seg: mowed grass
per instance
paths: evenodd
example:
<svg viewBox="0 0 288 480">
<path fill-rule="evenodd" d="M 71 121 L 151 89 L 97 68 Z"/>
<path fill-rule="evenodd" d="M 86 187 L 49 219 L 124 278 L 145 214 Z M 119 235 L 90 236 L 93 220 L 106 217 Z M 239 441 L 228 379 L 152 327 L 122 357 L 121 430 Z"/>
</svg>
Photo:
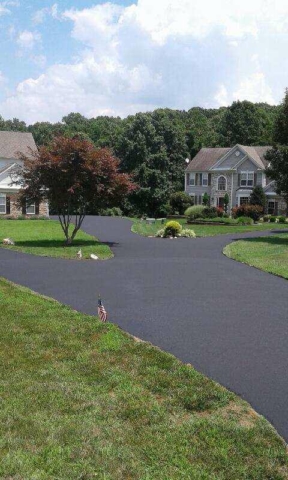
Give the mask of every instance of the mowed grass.
<svg viewBox="0 0 288 480">
<path fill-rule="evenodd" d="M 54 220 L 4 220 L 0 219 L 0 247 L 7 248 L 35 255 L 73 259 L 77 259 L 77 253 L 81 247 L 83 258 L 89 258 L 92 253 L 96 255 L 101 259 L 105 259 L 114 256 L 108 246 L 100 242 L 94 237 L 80 230 L 77 234 L 72 246 L 65 246 L 65 237 L 59 222 Z M 3 239 L 7 237 L 12 238 L 16 246 L 6 246 L 2 244 Z"/>
<path fill-rule="evenodd" d="M 263 237 L 237 241 L 225 247 L 224 251 L 225 255 L 238 261 L 242 262 L 273 274 L 281 276 L 288 279 L 288 234 L 276 234 L 269 237 Z"/>
<path fill-rule="evenodd" d="M 237 226 L 202 225 L 187 224 L 185 219 L 176 220 L 185 228 L 193 229 L 197 237 L 206 237 L 219 235 L 224 234 L 229 234 L 250 232 L 282 229 L 286 227 L 280 224 L 264 223 L 256 225 L 248 226 Z M 146 221 L 142 221 L 137 219 L 133 219 L 133 224 L 131 228 L 133 232 L 143 236 L 155 236 L 158 230 L 164 228 L 165 221 L 163 225 L 158 219 L 154 224 L 149 225 Z"/>
<path fill-rule="evenodd" d="M 0 479 L 72 480 L 76 479 L 127 480 L 175 480 L 179 479 L 224 480 L 238 479 L 279 480 L 288 478 L 288 464 L 285 444 L 268 422 L 253 411 L 250 406 L 225 389 L 173 357 L 148 344 L 135 340 L 111 324 L 102 324 L 94 317 L 81 314 L 52 300 L 41 297 L 4 280 L 0 280 L 0 462 Z"/>
</svg>

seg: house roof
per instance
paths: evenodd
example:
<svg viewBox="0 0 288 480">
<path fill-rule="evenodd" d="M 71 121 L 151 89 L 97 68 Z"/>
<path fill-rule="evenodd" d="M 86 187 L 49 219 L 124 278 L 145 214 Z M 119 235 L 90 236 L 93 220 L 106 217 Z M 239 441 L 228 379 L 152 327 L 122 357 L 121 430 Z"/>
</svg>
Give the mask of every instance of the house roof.
<svg viewBox="0 0 288 480">
<path fill-rule="evenodd" d="M 17 132 L 11 131 L 0 131 L 0 158 L 13 159 L 18 158 L 18 153 L 21 152 L 31 158 L 30 148 L 33 150 L 37 150 L 37 149 L 32 133 Z"/>
<path fill-rule="evenodd" d="M 225 154 L 229 152 L 230 148 L 202 148 L 192 160 L 189 164 L 186 170 L 187 172 L 200 171 L 204 171 L 208 170 L 222 158 Z"/>
<path fill-rule="evenodd" d="M 233 148 L 202 148 L 192 160 L 187 167 L 186 172 L 202 171 L 206 171 L 213 167 L 221 158 L 229 152 Z M 259 168 L 264 169 L 267 167 L 267 162 L 264 157 L 268 149 L 272 148 L 268 146 L 252 146 L 254 147 L 238 145 L 247 153 L 248 156 L 252 158 Z"/>
</svg>

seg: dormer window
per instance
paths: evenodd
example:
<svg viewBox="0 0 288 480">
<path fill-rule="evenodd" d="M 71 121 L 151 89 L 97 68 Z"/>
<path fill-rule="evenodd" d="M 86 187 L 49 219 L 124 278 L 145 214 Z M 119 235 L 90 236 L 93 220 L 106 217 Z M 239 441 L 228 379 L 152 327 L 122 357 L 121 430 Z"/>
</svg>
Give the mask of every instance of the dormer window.
<svg viewBox="0 0 288 480">
<path fill-rule="evenodd" d="M 218 190 L 221 191 L 225 191 L 226 189 L 226 178 L 224 176 L 220 176 L 218 179 Z"/>
</svg>

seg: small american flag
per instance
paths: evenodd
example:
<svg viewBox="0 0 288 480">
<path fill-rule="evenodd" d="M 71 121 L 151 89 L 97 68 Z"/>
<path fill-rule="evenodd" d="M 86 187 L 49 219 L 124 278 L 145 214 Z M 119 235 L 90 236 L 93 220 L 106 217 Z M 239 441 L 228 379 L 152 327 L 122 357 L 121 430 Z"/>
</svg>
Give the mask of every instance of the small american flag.
<svg viewBox="0 0 288 480">
<path fill-rule="evenodd" d="M 100 296 L 99 295 L 98 304 L 98 315 L 100 319 L 102 322 L 106 322 L 107 320 L 107 313 L 103 304 L 102 303 Z"/>
</svg>

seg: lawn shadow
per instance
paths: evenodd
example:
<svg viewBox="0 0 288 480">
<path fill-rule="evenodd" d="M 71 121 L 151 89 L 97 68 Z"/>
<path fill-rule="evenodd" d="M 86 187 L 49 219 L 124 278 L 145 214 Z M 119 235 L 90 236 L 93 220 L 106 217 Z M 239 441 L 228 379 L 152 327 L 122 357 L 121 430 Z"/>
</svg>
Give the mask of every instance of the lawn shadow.
<svg viewBox="0 0 288 480">
<path fill-rule="evenodd" d="M 24 247 L 45 248 L 62 248 L 85 247 L 94 247 L 106 245 L 109 246 L 111 244 L 98 241 L 92 239 L 92 240 L 77 239 L 73 241 L 72 245 L 66 245 L 64 241 L 59 239 L 60 240 L 30 240 L 16 241 L 16 246 Z"/>
<path fill-rule="evenodd" d="M 254 237 L 247 237 L 237 238 L 233 239 L 233 242 L 242 241 L 243 241 L 254 244 L 261 243 L 265 243 L 269 245 L 286 245 L 288 249 L 288 237 L 282 238 L 277 235 L 281 234 L 284 235 L 288 235 L 288 230 L 274 230 L 270 232 L 276 235 L 274 235 L 266 236 L 266 235 Z"/>
</svg>

